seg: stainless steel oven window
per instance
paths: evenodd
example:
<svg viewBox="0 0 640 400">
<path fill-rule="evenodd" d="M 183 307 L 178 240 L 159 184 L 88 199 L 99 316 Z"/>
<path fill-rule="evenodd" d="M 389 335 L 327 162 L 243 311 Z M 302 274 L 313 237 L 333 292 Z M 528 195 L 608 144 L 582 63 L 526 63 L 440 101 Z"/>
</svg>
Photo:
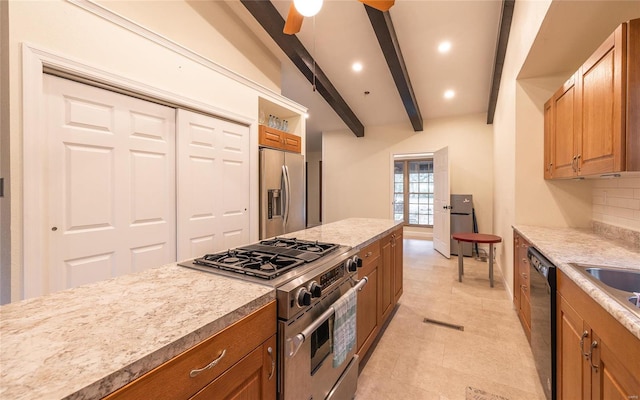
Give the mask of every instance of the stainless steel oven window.
<svg viewBox="0 0 640 400">
<path fill-rule="evenodd" d="M 310 368 L 312 377 L 328 356 L 332 354 L 333 342 L 333 334 L 332 336 L 334 316 L 330 318 L 311 334 L 311 363 Z"/>
</svg>

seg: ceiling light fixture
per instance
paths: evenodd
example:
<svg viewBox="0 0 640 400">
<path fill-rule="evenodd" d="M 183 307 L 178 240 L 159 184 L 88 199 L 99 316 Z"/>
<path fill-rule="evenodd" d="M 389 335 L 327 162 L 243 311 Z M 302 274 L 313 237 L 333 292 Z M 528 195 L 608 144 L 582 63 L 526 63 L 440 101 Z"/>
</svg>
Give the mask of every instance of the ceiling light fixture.
<svg viewBox="0 0 640 400">
<path fill-rule="evenodd" d="M 311 17 L 317 14 L 321 9 L 323 4 L 323 0 L 293 0 L 294 5 L 297 11 L 301 14 L 306 17 Z"/>
<path fill-rule="evenodd" d="M 354 62 L 352 65 L 352 67 L 353 71 L 358 72 L 362 71 L 363 67 L 363 65 L 359 62 Z"/>
<path fill-rule="evenodd" d="M 455 91 L 453 90 L 446 90 L 444 93 L 444 98 L 447 99 L 453 99 L 451 98 L 455 97 Z"/>
<path fill-rule="evenodd" d="M 451 47 L 451 42 L 448 41 L 444 41 L 440 43 L 438 47 L 438 51 L 441 53 L 446 53 L 450 51 Z"/>
</svg>

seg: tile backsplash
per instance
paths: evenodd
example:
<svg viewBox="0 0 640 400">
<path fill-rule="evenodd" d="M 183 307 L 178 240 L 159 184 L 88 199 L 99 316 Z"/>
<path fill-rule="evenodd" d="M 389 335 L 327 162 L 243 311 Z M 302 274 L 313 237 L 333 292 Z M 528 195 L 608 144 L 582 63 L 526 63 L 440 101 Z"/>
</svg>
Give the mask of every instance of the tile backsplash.
<svg viewBox="0 0 640 400">
<path fill-rule="evenodd" d="M 640 231 L 640 177 L 628 177 L 608 179 L 598 179 L 594 181 L 592 193 L 592 220 L 628 229 L 634 231 Z"/>
</svg>

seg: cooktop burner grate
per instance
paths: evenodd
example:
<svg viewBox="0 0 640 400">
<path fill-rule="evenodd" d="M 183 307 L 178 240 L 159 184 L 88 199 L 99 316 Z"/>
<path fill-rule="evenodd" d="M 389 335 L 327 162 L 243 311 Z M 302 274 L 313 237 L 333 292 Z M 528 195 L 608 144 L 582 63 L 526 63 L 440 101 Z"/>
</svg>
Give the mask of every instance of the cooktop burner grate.
<svg viewBox="0 0 640 400">
<path fill-rule="evenodd" d="M 239 249 L 237 250 L 230 250 L 224 253 L 208 254 L 201 258 L 194 259 L 194 263 L 200 265 L 238 273 L 258 277 L 265 279 L 272 279 L 291 269 L 304 263 L 304 260 L 301 260 L 276 254 L 268 254 L 255 251 L 247 251 Z"/>
<path fill-rule="evenodd" d="M 277 238 L 261 241 L 260 243 L 241 247 L 214 254 L 208 254 L 200 258 L 196 258 L 193 262 L 198 265 L 256 277 L 268 280 L 275 278 L 290 270 L 303 264 L 312 262 L 326 255 L 340 246 L 336 244 L 300 240 L 293 238 Z"/>
</svg>

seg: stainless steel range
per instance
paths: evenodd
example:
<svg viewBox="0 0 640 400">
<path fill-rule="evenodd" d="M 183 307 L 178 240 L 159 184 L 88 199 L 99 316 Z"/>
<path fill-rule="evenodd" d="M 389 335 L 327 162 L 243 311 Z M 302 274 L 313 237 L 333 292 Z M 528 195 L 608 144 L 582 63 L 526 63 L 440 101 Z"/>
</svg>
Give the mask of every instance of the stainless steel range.
<svg viewBox="0 0 640 400">
<path fill-rule="evenodd" d="M 353 398 L 357 387 L 358 361 L 354 347 L 340 366 L 333 368 L 333 304 L 340 298 L 349 294 L 349 290 L 357 290 L 366 284 L 367 278 L 356 281 L 356 269 L 363 264 L 357 255 L 357 250 L 335 244 L 300 240 L 288 238 L 274 238 L 223 252 L 208 255 L 180 265 L 205 271 L 221 274 L 272 286 L 276 289 L 278 317 L 278 398 L 282 400 L 318 400 L 323 399 L 340 400 Z"/>
</svg>

